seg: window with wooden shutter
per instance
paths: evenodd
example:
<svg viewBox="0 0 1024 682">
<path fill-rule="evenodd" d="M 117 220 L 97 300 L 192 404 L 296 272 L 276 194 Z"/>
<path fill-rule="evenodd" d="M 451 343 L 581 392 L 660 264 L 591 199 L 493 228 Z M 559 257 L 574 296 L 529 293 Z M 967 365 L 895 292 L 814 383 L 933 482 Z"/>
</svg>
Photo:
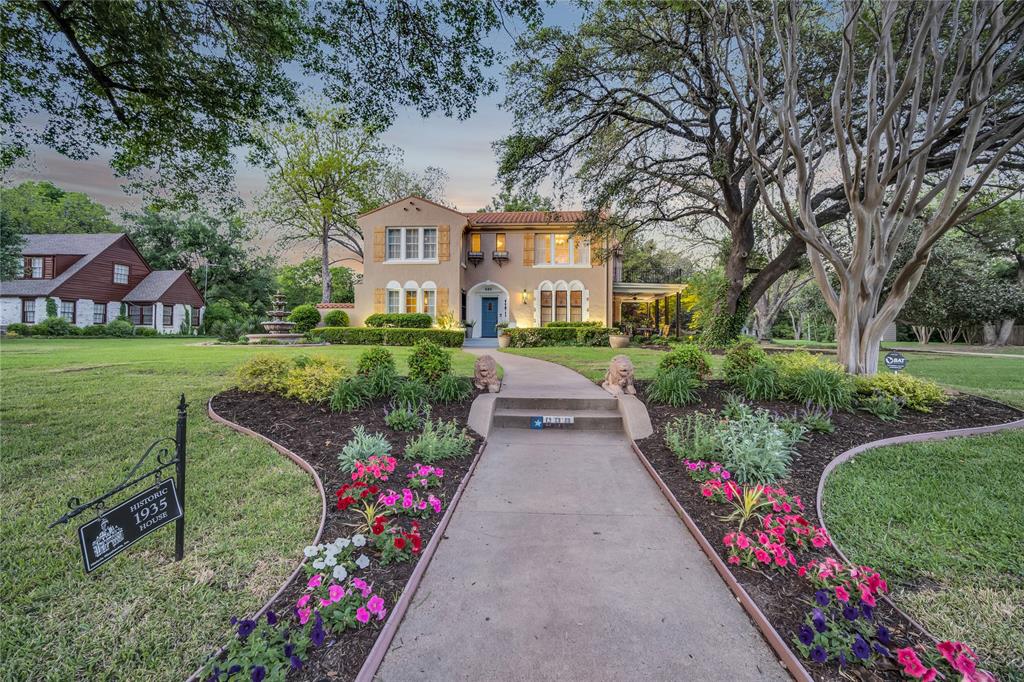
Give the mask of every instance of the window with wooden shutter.
<svg viewBox="0 0 1024 682">
<path fill-rule="evenodd" d="M 373 254 L 374 262 L 383 262 L 385 258 L 385 228 L 375 228 L 373 235 Z"/>
<path fill-rule="evenodd" d="M 381 288 L 376 288 L 374 292 L 374 313 L 384 313 L 385 289 Z"/>
<path fill-rule="evenodd" d="M 450 225 L 439 225 L 437 232 L 437 259 L 442 262 L 450 260 Z"/>
<path fill-rule="evenodd" d="M 523 264 L 526 267 L 532 267 L 534 264 L 534 233 L 524 233 Z"/>
</svg>

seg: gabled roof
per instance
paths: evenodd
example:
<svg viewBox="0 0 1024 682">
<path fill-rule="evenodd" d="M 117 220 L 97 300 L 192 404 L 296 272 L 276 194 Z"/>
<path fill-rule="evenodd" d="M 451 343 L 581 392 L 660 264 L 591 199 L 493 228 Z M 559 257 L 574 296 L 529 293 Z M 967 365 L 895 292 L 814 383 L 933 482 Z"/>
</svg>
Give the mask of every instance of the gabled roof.
<svg viewBox="0 0 1024 682">
<path fill-rule="evenodd" d="M 0 290 L 4 296 L 46 296 L 87 265 L 96 257 L 125 235 L 121 233 L 100 233 L 98 234 L 66 234 L 24 235 L 25 243 L 22 249 L 23 256 L 66 255 L 81 255 L 81 258 L 56 277 L 51 279 L 17 279 L 0 283 Z"/>
<path fill-rule="evenodd" d="M 557 223 L 575 224 L 584 220 L 587 214 L 585 211 L 522 211 L 518 212 L 488 212 L 464 213 L 471 225 L 539 225 Z"/>
<path fill-rule="evenodd" d="M 164 294 L 185 272 L 184 270 L 165 270 L 151 272 L 133 289 L 121 299 L 126 302 L 154 302 L 159 300 Z"/>
<path fill-rule="evenodd" d="M 406 196 L 368 211 L 357 216 L 357 219 L 370 215 L 376 212 L 404 202 L 413 200 L 420 201 L 425 203 L 445 210 L 455 215 L 460 216 L 465 215 L 452 208 L 424 198 L 416 195 L 408 195 Z"/>
</svg>

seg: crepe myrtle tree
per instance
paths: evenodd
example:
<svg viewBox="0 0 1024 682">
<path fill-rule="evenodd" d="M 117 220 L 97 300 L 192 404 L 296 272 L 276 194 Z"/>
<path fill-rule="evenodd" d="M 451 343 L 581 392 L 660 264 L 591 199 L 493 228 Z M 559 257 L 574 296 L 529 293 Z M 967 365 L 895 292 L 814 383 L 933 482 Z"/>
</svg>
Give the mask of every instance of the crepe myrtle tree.
<svg viewBox="0 0 1024 682">
<path fill-rule="evenodd" d="M 952 228 L 982 212 L 971 203 L 998 169 L 1010 192 L 1019 190 L 1019 179 L 1004 172 L 1018 167 L 1024 130 L 1022 43 L 1024 39 L 1024 5 L 993 0 L 910 2 L 845 0 L 836 11 L 817 3 L 795 1 L 781 4 L 762 30 L 739 32 L 733 55 L 746 79 L 730 78 L 730 90 L 742 101 L 747 143 L 762 192 L 772 191 L 779 201 L 764 204 L 777 220 L 805 243 L 814 277 L 837 321 L 838 360 L 850 373 L 875 373 L 882 335 L 916 288 L 936 242 Z M 814 198 L 838 176 L 841 181 L 838 202 L 848 207 L 855 228 L 848 255 L 833 247 L 817 216 Z M 824 20 L 842 26 L 834 66 L 821 85 L 812 84 L 815 74 L 803 68 L 806 28 Z M 800 118 L 806 96 L 824 87 L 831 92 L 828 117 Z M 898 249 L 906 242 L 916 219 L 922 227 L 907 261 L 889 278 Z M 778 133 L 783 141 L 777 154 L 757 146 L 756 140 Z M 765 41 L 779 47 L 766 58 Z M 785 87 L 773 87 L 780 74 Z M 839 286 L 830 283 L 830 270 Z"/>
</svg>

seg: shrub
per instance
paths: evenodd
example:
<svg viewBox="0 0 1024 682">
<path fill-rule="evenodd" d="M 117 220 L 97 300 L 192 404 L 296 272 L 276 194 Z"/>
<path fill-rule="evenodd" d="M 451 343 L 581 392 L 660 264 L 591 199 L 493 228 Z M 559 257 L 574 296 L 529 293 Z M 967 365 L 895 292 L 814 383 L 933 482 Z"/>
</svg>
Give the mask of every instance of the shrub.
<svg viewBox="0 0 1024 682">
<path fill-rule="evenodd" d="M 33 335 L 42 336 L 71 336 L 79 333 L 78 329 L 68 321 L 62 317 L 49 317 L 33 326 L 32 331 Z"/>
<path fill-rule="evenodd" d="M 472 385 L 467 378 L 457 376 L 452 373 L 448 373 L 441 376 L 432 386 L 432 397 L 437 401 L 445 404 L 461 402 L 467 398 L 472 392 Z"/>
<path fill-rule="evenodd" d="M 324 326 L 335 327 L 347 327 L 349 324 L 349 316 L 344 310 L 334 309 L 327 313 L 323 318 Z"/>
<path fill-rule="evenodd" d="M 390 455 L 391 445 L 384 435 L 379 433 L 368 434 L 362 426 L 357 426 L 352 429 L 353 437 L 343 447 L 338 456 L 339 466 L 343 472 L 351 474 L 355 469 L 355 461 L 367 462 L 371 456 L 386 457 Z"/>
<path fill-rule="evenodd" d="M 436 382 L 444 375 L 451 373 L 451 353 L 433 342 L 425 339 L 417 342 L 408 360 L 409 372 L 409 377 L 413 379 L 419 379 L 429 384 Z"/>
<path fill-rule="evenodd" d="M 934 382 L 914 377 L 903 372 L 856 377 L 855 382 L 856 391 L 861 396 L 871 396 L 878 394 L 902 401 L 903 406 L 919 412 L 930 412 L 933 405 L 946 403 L 948 399 L 941 387 Z"/>
<path fill-rule="evenodd" d="M 116 337 L 131 337 L 134 333 L 134 327 L 129 321 L 122 319 L 113 319 L 105 325 L 107 336 Z"/>
<path fill-rule="evenodd" d="M 603 327 L 598 323 L 577 323 L 550 324 L 540 328 L 530 327 L 507 328 L 502 331 L 510 338 L 509 345 L 516 348 L 554 346 L 603 346 L 608 344 L 608 336 L 615 330 Z"/>
<path fill-rule="evenodd" d="M 370 397 L 366 378 L 360 374 L 352 377 L 340 380 L 335 385 L 331 393 L 329 406 L 331 410 L 337 412 L 347 412 L 360 408 L 368 402 Z"/>
<path fill-rule="evenodd" d="M 602 323 L 599 321 L 551 321 L 544 326 L 547 328 L 570 327 L 601 327 Z"/>
<path fill-rule="evenodd" d="M 429 412 L 429 411 L 422 407 L 412 403 L 401 403 L 392 405 L 385 415 L 385 421 L 389 428 L 398 431 L 412 431 L 418 428 Z"/>
<path fill-rule="evenodd" d="M 386 365 L 380 365 L 366 375 L 358 375 L 360 379 L 364 382 L 367 395 L 374 398 L 391 396 L 396 389 L 400 379 L 396 372 L 393 368 Z"/>
<path fill-rule="evenodd" d="M 868 396 L 859 396 L 857 403 L 858 408 L 871 414 L 884 421 L 898 421 L 903 405 L 902 399 L 885 395 L 881 393 L 874 393 Z"/>
<path fill-rule="evenodd" d="M 21 336 L 31 336 L 33 331 L 30 325 L 22 323 L 13 323 L 7 326 L 7 334 L 15 334 Z"/>
<path fill-rule="evenodd" d="M 424 402 L 428 399 L 430 392 L 430 388 L 420 379 L 409 379 L 399 380 L 394 391 L 395 400 L 400 403 L 411 403 L 418 404 Z"/>
<path fill-rule="evenodd" d="M 89 325 L 81 329 L 81 334 L 85 336 L 104 336 L 106 333 L 106 326 L 102 324 L 92 324 L 94 325 Z"/>
<path fill-rule="evenodd" d="M 817 405 L 826 409 L 846 409 L 851 408 L 854 388 L 853 380 L 839 364 L 803 351 L 775 355 L 770 361 L 778 367 L 780 390 L 785 397 L 803 403 L 810 401 Z"/>
<path fill-rule="evenodd" d="M 659 373 L 655 380 L 648 386 L 646 391 L 649 399 L 656 403 L 678 407 L 698 401 L 697 391 L 704 385 L 692 370 L 682 365 Z"/>
<path fill-rule="evenodd" d="M 295 307 L 291 312 L 288 319 L 295 324 L 292 330 L 295 333 L 304 333 L 316 327 L 320 323 L 321 319 L 319 312 L 313 304 L 304 304 Z"/>
<path fill-rule="evenodd" d="M 755 365 L 733 376 L 730 383 L 740 390 L 749 400 L 773 400 L 781 396 L 781 387 L 778 368 L 773 363 L 768 362 L 761 364 Z"/>
<path fill-rule="evenodd" d="M 718 436 L 718 421 L 714 415 L 696 412 L 674 420 L 667 425 L 665 431 L 665 441 L 670 450 L 680 459 L 703 460 L 711 460 L 717 458 L 721 451 L 720 442 Z"/>
<path fill-rule="evenodd" d="M 277 353 L 260 353 L 252 356 L 236 368 L 236 374 L 239 390 L 247 392 L 264 392 L 283 393 L 286 389 L 286 377 L 294 365 L 289 359 Z"/>
<path fill-rule="evenodd" d="M 448 421 L 427 419 L 424 423 L 423 429 L 420 435 L 412 439 L 406 448 L 404 455 L 406 459 L 414 460 L 426 464 L 449 458 L 464 456 L 470 453 L 474 442 L 465 429 L 461 429 L 455 420 Z"/>
<path fill-rule="evenodd" d="M 149 327 L 136 327 L 135 332 L 135 336 L 144 337 L 155 337 L 159 335 L 156 329 Z"/>
<path fill-rule="evenodd" d="M 659 363 L 659 369 L 664 372 L 681 367 L 689 369 L 697 378 L 702 380 L 711 376 L 711 358 L 709 354 L 694 344 L 681 344 L 665 355 Z"/>
<path fill-rule="evenodd" d="M 364 375 L 368 375 L 378 368 L 383 366 L 395 371 L 396 367 L 393 354 L 385 348 L 375 347 L 366 350 L 358 357 L 356 370 L 358 374 Z"/>
<path fill-rule="evenodd" d="M 331 327 L 330 327 L 321 327 L 308 331 L 306 335 L 311 342 L 327 342 L 333 344 L 383 346 L 411 346 L 421 339 L 428 339 L 444 347 L 457 348 L 462 346 L 465 340 L 465 336 L 463 330 L 453 330 L 410 328 Z"/>
<path fill-rule="evenodd" d="M 238 319 L 233 318 L 216 323 L 211 326 L 211 331 L 220 341 L 232 343 L 237 342 L 243 334 L 247 333 L 247 325 Z"/>
<path fill-rule="evenodd" d="M 294 398 L 306 403 L 321 403 L 326 401 L 330 398 L 335 387 L 344 376 L 344 367 L 323 355 L 312 356 L 304 366 L 292 368 L 286 377 L 285 384 L 285 395 L 290 398 Z"/>
<path fill-rule="evenodd" d="M 767 362 L 767 355 L 754 339 L 748 338 L 743 338 L 729 346 L 725 354 L 722 367 L 723 375 L 727 381 L 731 381 L 736 377 L 749 371 L 753 368 Z"/>
<path fill-rule="evenodd" d="M 424 329 L 432 327 L 433 319 L 429 314 L 423 313 L 375 313 L 366 318 L 365 324 L 369 327 L 389 327 L 410 329 L 413 328 L 420 328 Z"/>
<path fill-rule="evenodd" d="M 794 419 L 803 426 L 810 431 L 820 433 L 834 433 L 835 427 L 831 420 L 832 410 L 824 410 L 810 402 L 805 405 L 802 411 L 797 414 Z"/>
<path fill-rule="evenodd" d="M 786 476 L 795 444 L 803 435 L 804 429 L 797 424 L 784 429 L 766 410 L 758 410 L 735 420 L 729 420 L 719 426 L 718 435 L 721 452 L 721 464 L 732 473 L 733 477 L 741 484 L 770 483 Z"/>
<path fill-rule="evenodd" d="M 732 393 L 727 393 L 724 397 L 724 403 L 721 412 L 721 416 L 726 419 L 738 419 L 752 413 L 754 408 L 742 400 L 742 398 Z"/>
</svg>

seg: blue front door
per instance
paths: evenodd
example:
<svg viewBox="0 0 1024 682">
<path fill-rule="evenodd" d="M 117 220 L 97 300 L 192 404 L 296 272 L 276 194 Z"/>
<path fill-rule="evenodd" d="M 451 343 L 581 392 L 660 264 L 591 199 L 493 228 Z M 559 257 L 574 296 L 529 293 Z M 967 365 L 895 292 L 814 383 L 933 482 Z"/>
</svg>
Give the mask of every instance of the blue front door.
<svg viewBox="0 0 1024 682">
<path fill-rule="evenodd" d="M 498 297 L 481 297 L 481 337 L 493 338 L 497 336 L 496 326 L 498 319 Z"/>
</svg>

